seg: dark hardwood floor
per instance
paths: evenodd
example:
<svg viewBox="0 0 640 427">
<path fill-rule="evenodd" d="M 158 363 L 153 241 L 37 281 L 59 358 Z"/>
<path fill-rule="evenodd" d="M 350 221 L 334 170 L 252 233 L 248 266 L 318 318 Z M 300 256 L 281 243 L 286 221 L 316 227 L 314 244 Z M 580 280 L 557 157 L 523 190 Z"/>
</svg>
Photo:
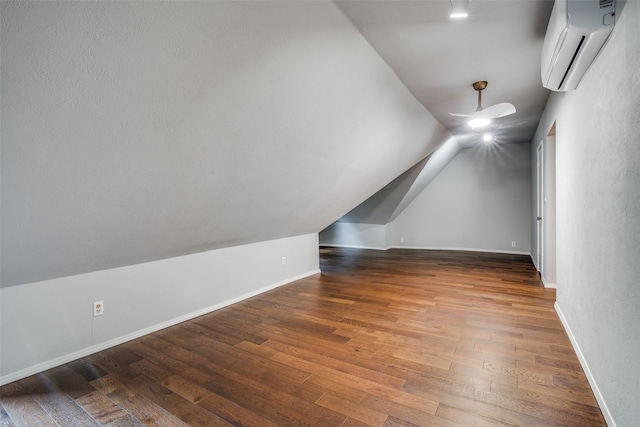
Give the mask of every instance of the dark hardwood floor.
<svg viewBox="0 0 640 427">
<path fill-rule="evenodd" d="M 589 385 L 554 309 L 555 291 L 544 289 L 528 256 L 447 251 L 401 250 L 379 251 L 321 248 L 322 273 L 287 285 L 234 305 L 3 387 L 0 403 L 0 426 L 184 426 L 246 425 L 251 426 L 415 426 L 601 426 L 605 424 Z"/>
</svg>

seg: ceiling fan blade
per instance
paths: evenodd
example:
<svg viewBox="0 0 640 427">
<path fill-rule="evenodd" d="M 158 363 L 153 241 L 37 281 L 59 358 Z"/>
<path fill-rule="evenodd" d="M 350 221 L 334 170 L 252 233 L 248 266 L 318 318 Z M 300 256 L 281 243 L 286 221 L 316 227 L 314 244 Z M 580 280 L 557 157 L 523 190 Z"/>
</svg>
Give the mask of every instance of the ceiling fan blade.
<svg viewBox="0 0 640 427">
<path fill-rule="evenodd" d="M 476 115 L 475 113 L 471 114 L 466 114 L 452 113 L 448 113 L 452 116 L 457 117 L 474 117 Z"/>
<path fill-rule="evenodd" d="M 500 103 L 488 107 L 475 114 L 478 116 L 493 119 L 513 114 L 516 112 L 515 106 L 510 103 Z"/>
</svg>

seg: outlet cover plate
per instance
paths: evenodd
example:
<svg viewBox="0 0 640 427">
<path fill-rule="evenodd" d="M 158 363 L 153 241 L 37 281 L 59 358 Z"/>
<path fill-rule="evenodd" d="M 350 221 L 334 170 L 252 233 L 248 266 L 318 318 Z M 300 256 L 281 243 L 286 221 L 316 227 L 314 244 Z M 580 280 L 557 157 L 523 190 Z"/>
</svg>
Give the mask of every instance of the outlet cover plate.
<svg viewBox="0 0 640 427">
<path fill-rule="evenodd" d="M 93 315 L 94 317 L 103 315 L 104 313 L 104 302 L 102 301 L 95 301 L 93 304 Z"/>
</svg>

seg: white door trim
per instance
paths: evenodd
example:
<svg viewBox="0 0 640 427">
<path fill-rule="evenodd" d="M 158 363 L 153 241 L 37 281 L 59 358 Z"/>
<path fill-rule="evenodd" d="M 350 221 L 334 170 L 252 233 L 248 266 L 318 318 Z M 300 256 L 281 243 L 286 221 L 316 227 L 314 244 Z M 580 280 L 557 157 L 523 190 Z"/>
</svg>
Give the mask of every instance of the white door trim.
<svg viewBox="0 0 640 427">
<path fill-rule="evenodd" d="M 542 216 L 543 214 L 544 202 L 544 142 L 542 139 L 537 147 L 536 166 L 537 170 L 536 189 L 536 235 L 537 239 L 536 250 L 536 266 L 541 276 L 543 275 L 544 245 L 544 220 Z"/>
</svg>

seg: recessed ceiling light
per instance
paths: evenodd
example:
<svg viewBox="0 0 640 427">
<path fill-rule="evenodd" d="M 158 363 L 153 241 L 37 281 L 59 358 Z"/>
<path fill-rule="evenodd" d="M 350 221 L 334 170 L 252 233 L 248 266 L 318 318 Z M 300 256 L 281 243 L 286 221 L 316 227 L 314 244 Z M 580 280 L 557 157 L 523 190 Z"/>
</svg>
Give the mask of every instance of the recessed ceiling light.
<svg viewBox="0 0 640 427">
<path fill-rule="evenodd" d="M 491 120 L 490 120 L 486 118 L 475 118 L 477 119 L 473 119 L 468 122 L 469 126 L 473 128 L 478 128 L 485 127 L 491 123 Z"/>
<path fill-rule="evenodd" d="M 483 138 L 483 141 L 487 144 L 491 143 L 493 140 L 493 136 L 489 133 L 485 133 L 482 138 Z"/>
<path fill-rule="evenodd" d="M 468 9 L 470 0 L 451 0 L 452 8 L 450 18 L 458 19 L 459 18 L 464 18 L 468 16 Z"/>
</svg>

